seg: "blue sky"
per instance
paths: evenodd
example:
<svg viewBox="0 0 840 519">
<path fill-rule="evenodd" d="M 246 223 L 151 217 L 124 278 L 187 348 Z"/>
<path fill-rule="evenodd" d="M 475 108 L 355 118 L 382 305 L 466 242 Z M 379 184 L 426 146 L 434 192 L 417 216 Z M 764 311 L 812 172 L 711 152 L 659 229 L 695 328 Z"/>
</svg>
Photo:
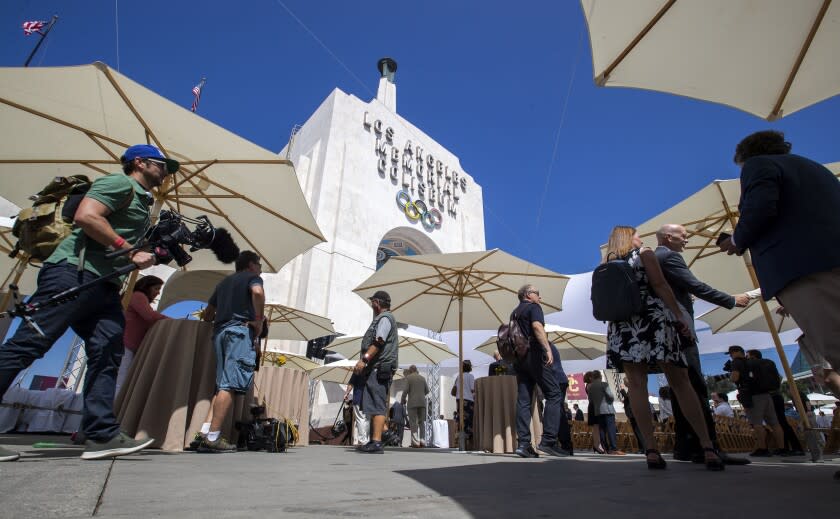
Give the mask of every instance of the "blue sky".
<svg viewBox="0 0 840 519">
<path fill-rule="evenodd" d="M 308 2 L 301 0 L 255 0 L 246 2 L 98 1 L 7 1 L 0 3 L 0 66 L 21 66 L 37 39 L 23 36 L 20 23 L 57 15 L 61 18 L 34 61 L 35 66 L 75 65 L 100 60 L 186 108 L 192 102 L 191 88 L 203 77 L 208 78 L 199 109 L 200 115 L 269 149 L 280 151 L 295 124 L 302 124 L 334 87 L 366 100 L 374 98 L 378 79 L 376 60 L 387 55 L 397 60 L 398 112 L 460 158 L 462 167 L 483 187 L 487 248 L 498 247 L 561 273 L 590 271 L 598 260 L 598 248 L 615 224 L 639 224 L 717 178 L 736 178 L 739 172 L 731 161 L 735 144 L 748 133 L 769 127 L 785 131 L 796 152 L 826 163 L 840 160 L 837 142 L 840 100 L 835 97 L 772 124 L 730 108 L 654 92 L 594 86 L 589 42 L 578 1 L 517 2 L 515 15 L 509 2 Z"/>
</svg>

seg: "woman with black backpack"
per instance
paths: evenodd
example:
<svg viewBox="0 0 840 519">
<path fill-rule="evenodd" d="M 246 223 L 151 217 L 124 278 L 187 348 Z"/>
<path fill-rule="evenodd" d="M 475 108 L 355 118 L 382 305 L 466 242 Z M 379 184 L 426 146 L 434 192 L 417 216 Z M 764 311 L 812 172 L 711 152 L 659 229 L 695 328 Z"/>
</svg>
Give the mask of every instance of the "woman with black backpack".
<svg viewBox="0 0 840 519">
<path fill-rule="evenodd" d="M 653 250 L 644 247 L 635 227 L 617 226 L 610 233 L 604 264 L 611 259 L 624 262 L 631 267 L 641 301 L 641 308 L 638 312 L 620 319 L 610 320 L 608 330 L 607 367 L 626 374 L 632 409 L 647 446 L 656 446 L 650 409 L 647 400 L 647 374 L 664 372 L 672 389 L 680 402 L 686 402 L 684 413 L 704 449 L 706 466 L 710 470 L 724 470 L 724 465 L 713 448 L 699 402 L 690 385 L 682 348 L 693 340 L 688 314 L 679 305 L 661 270 Z M 647 448 L 646 453 L 648 469 L 665 469 L 667 465 L 658 450 Z M 615 298 L 627 298 L 626 294 L 618 293 Z"/>
</svg>

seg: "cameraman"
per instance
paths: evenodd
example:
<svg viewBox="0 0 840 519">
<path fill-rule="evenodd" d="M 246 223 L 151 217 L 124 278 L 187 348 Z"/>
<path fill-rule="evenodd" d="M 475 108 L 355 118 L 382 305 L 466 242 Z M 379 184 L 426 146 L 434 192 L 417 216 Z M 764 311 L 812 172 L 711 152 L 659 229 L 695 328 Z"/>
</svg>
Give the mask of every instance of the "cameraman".
<svg viewBox="0 0 840 519">
<path fill-rule="evenodd" d="M 91 286 L 79 294 L 77 298 L 60 305 L 43 307 L 34 317 L 44 335 L 23 323 L 0 350 L 0 395 L 4 394 L 18 374 L 36 359 L 43 357 L 57 339 L 71 326 L 84 342 L 87 358 L 87 373 L 84 389 L 84 405 L 81 428 L 86 438 L 86 446 L 81 459 L 96 459 L 131 454 L 144 448 L 154 441 L 150 438 L 138 441 L 121 432 L 113 410 L 115 383 L 124 350 L 123 335 L 125 322 L 119 292 L 122 280 L 117 278 Z M 38 277 L 38 286 L 28 303 L 44 302 L 56 294 L 111 273 L 130 262 L 142 269 L 152 266 L 156 259 L 151 252 L 137 251 L 112 260 L 104 256 L 112 250 L 129 249 L 142 238 L 150 223 L 149 208 L 153 201 L 150 190 L 162 184 L 167 174 L 174 174 L 179 168 L 178 162 L 166 158 L 156 147 L 149 145 L 136 145 L 128 148 L 121 158 L 123 173 L 115 173 L 96 179 L 80 203 L 74 218 L 75 228 L 45 261 Z M 20 455 L 0 447 L 0 461 L 13 461 Z"/>
<path fill-rule="evenodd" d="M 783 433 L 776 415 L 771 396 L 768 391 L 760 386 L 759 378 L 760 374 L 760 366 L 756 360 L 746 358 L 745 351 L 741 346 L 734 345 L 729 347 L 728 352 L 732 361 L 723 366 L 725 371 L 728 366 L 731 370 L 730 379 L 735 383 L 739 390 L 738 399 L 746 410 L 749 421 L 752 426 L 756 442 L 756 449 L 749 455 L 755 457 L 768 457 L 772 455 L 767 447 L 767 432 L 764 426 L 764 422 L 772 428 L 774 439 L 777 446 L 784 446 Z"/>
<path fill-rule="evenodd" d="M 203 320 L 214 323 L 213 345 L 216 357 L 216 394 L 212 403 L 212 418 L 208 433 L 200 441 L 197 450 L 204 453 L 221 453 L 236 452 L 236 447 L 221 436 L 221 429 L 233 407 L 233 393 L 246 394 L 253 382 L 259 338 L 265 325 L 264 313 L 265 297 L 261 272 L 260 258 L 253 251 L 241 251 L 235 263 L 236 272 L 228 276 L 217 285 L 202 316 Z"/>
</svg>

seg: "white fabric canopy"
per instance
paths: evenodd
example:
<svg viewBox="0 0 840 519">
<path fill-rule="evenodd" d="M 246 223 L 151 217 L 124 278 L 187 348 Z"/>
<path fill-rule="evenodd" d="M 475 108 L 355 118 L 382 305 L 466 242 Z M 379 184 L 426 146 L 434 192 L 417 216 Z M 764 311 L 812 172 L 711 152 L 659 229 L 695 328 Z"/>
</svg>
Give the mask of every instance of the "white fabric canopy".
<svg viewBox="0 0 840 519">
<path fill-rule="evenodd" d="M 589 30 L 595 81 L 600 86 L 632 87 L 666 92 L 727 105 L 770 120 L 785 116 L 840 93 L 840 61 L 837 56 L 840 39 L 840 4 L 822 0 L 633 0 L 580 0 Z"/>
<path fill-rule="evenodd" d="M 545 329 L 548 340 L 557 347 L 561 360 L 565 361 L 580 360 L 592 360 L 605 356 L 606 344 L 606 335 L 563 327 L 551 324 L 546 324 Z M 497 335 L 492 335 L 475 349 L 491 356 L 497 351 Z"/>
<path fill-rule="evenodd" d="M 341 384 L 347 384 L 352 376 L 354 368 L 358 361 L 356 360 L 343 360 L 334 362 L 308 370 L 311 380 L 319 380 L 323 382 L 335 382 Z M 403 379 L 402 370 L 397 370 L 393 380 Z"/>
<path fill-rule="evenodd" d="M 154 144 L 170 157 L 182 162 L 181 170 L 154 193 L 157 203 L 191 217 L 206 214 L 216 226 L 226 227 L 241 248 L 253 250 L 259 254 L 267 271 L 275 272 L 291 259 L 324 239 L 306 202 L 292 164 L 273 153 L 230 132 L 171 102 L 101 63 L 91 65 L 66 67 L 0 68 L 0 126 L 3 136 L 0 147 L 0 195 L 19 206 L 29 206 L 28 197 L 37 192 L 53 177 L 84 173 L 94 178 L 102 174 L 120 171 L 119 158 L 128 146 L 140 143 Z M 191 269 L 213 269 L 222 266 L 209 251 L 195 252 Z"/>
<path fill-rule="evenodd" d="M 447 359 L 457 358 L 457 355 L 449 350 L 448 346 L 444 343 L 404 329 L 398 329 L 399 365 L 418 364 L 422 365 L 439 364 Z M 351 360 L 356 360 L 360 357 L 362 336 L 345 336 L 337 338 L 325 348 L 340 354 Z"/>
</svg>

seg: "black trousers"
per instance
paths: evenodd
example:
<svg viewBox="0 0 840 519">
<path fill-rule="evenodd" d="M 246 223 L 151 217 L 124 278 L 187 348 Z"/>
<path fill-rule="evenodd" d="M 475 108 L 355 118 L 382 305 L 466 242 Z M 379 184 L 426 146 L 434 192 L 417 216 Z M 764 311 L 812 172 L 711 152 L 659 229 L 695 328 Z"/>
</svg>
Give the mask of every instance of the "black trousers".
<svg viewBox="0 0 840 519">
<path fill-rule="evenodd" d="M 698 437 L 681 411 L 681 407 L 676 395 L 672 394 L 672 405 L 675 421 L 675 440 L 674 455 L 690 456 L 703 453 Z M 706 423 L 708 433 L 713 444 L 717 449 L 716 435 L 714 417 L 708 403 L 709 399 L 708 390 L 703 376 L 699 366 L 699 352 L 697 356 L 696 362 L 692 362 L 688 351 L 686 355 L 689 359 L 687 371 L 691 385 L 700 403 Z"/>
<path fill-rule="evenodd" d="M 781 394 L 775 391 L 771 396 L 777 418 L 784 434 L 784 448 L 793 451 L 804 451 L 795 432 L 788 422 L 785 413 L 784 404 L 784 400 Z"/>
</svg>

